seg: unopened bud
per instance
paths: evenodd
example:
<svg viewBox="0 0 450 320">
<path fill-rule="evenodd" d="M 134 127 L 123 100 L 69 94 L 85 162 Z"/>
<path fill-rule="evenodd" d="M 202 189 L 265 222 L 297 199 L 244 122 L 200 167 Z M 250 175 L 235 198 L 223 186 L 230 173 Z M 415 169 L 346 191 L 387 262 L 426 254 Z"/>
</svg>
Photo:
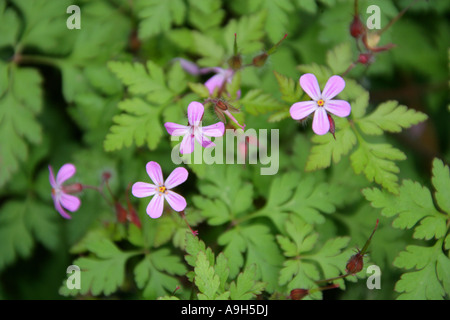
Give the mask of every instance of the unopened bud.
<svg viewBox="0 0 450 320">
<path fill-rule="evenodd" d="M 352 256 L 348 261 L 346 267 L 346 272 L 349 274 L 355 274 L 361 271 L 363 268 L 364 263 L 363 262 L 363 256 L 359 251 L 358 253 Z"/>
<path fill-rule="evenodd" d="M 301 300 L 306 296 L 309 294 L 309 290 L 305 289 L 302 289 L 298 288 L 300 289 L 295 289 L 291 290 L 290 295 L 290 299 L 295 300 Z"/>
<path fill-rule="evenodd" d="M 235 70 L 239 70 L 241 68 L 242 64 L 242 59 L 240 55 L 233 55 L 228 61 L 228 63 L 231 69 Z"/>
<path fill-rule="evenodd" d="M 327 114 L 328 119 L 330 124 L 330 127 L 329 131 L 333 136 L 336 141 L 335 132 L 335 124 L 334 119 L 330 116 L 332 115 Z"/>
<path fill-rule="evenodd" d="M 119 223 L 125 223 L 127 219 L 127 212 L 119 202 L 115 202 L 115 208 L 116 212 L 117 220 Z"/>
<path fill-rule="evenodd" d="M 259 67 L 263 66 L 265 63 L 268 57 L 268 54 L 264 52 L 264 53 L 261 54 L 253 58 L 252 63 L 254 66 Z"/>
<path fill-rule="evenodd" d="M 355 15 L 351 24 L 350 25 L 350 33 L 352 37 L 357 38 L 361 37 L 366 31 L 364 24 L 363 24 L 358 15 Z"/>
<path fill-rule="evenodd" d="M 369 53 L 361 53 L 358 58 L 357 62 L 362 64 L 366 65 L 371 63 L 373 59 L 373 55 Z"/>
<path fill-rule="evenodd" d="M 103 171 L 102 177 L 103 181 L 108 181 L 111 177 L 111 173 L 109 171 L 105 171 L 104 173 Z"/>
<path fill-rule="evenodd" d="M 74 183 L 74 184 L 63 186 L 62 187 L 63 192 L 69 194 L 81 192 L 83 189 L 83 185 L 80 183 Z"/>
</svg>

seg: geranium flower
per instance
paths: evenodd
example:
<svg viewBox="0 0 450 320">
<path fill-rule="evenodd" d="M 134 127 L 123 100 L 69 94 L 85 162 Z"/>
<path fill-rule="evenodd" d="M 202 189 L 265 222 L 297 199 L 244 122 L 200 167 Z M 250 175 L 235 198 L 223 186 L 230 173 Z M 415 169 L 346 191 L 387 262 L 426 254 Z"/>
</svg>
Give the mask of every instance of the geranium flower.
<svg viewBox="0 0 450 320">
<path fill-rule="evenodd" d="M 216 73 L 216 74 L 209 79 L 205 82 L 205 85 L 208 89 L 211 95 L 213 94 L 215 89 L 218 88 L 219 92 L 223 88 L 226 82 L 231 83 L 234 73 L 235 72 L 231 69 L 224 69 L 217 67 L 211 69 Z M 240 90 L 238 93 L 238 98 L 240 95 Z"/>
<path fill-rule="evenodd" d="M 209 91 L 210 95 L 213 95 L 215 89 L 221 90 L 226 82 L 231 83 L 233 77 L 235 72 L 233 69 L 225 69 L 218 67 L 200 68 L 194 63 L 182 58 L 178 58 L 175 60 L 179 61 L 182 68 L 189 73 L 193 75 L 199 75 L 213 72 L 217 73 L 205 82 L 205 85 Z M 240 98 L 241 94 L 241 90 L 237 90 L 237 97 Z"/>
<path fill-rule="evenodd" d="M 330 131 L 330 121 L 327 112 L 335 115 L 339 117 L 347 117 L 351 111 L 351 106 L 347 101 L 341 100 L 333 100 L 333 98 L 343 90 L 345 86 L 345 82 L 342 77 L 335 75 L 329 78 L 322 93 L 317 80 L 314 74 L 304 74 L 299 81 L 302 88 L 309 96 L 313 101 L 303 101 L 293 104 L 290 109 L 291 117 L 296 120 L 304 119 L 312 113 L 314 112 L 314 116 L 312 126 L 314 132 L 319 135 L 323 135 Z"/>
<path fill-rule="evenodd" d="M 72 164 L 68 163 L 63 165 L 60 169 L 57 174 L 56 179 L 51 166 L 48 166 L 49 170 L 49 177 L 50 183 L 52 187 L 52 196 L 56 210 L 61 214 L 61 216 L 67 219 L 71 219 L 71 217 L 64 209 L 64 208 L 72 212 L 74 212 L 78 210 L 81 204 L 81 202 L 79 198 L 75 196 L 69 194 L 69 193 L 78 192 L 82 190 L 82 185 L 78 183 L 71 185 L 67 186 L 63 186 L 63 183 L 74 175 L 76 171 L 76 167 Z"/>
<path fill-rule="evenodd" d="M 139 182 L 134 183 L 132 187 L 132 194 L 136 197 L 140 198 L 152 196 L 153 197 L 146 209 L 147 214 L 152 218 L 158 218 L 162 215 L 164 204 L 164 198 L 174 210 L 179 212 L 185 209 L 186 205 L 186 200 L 180 195 L 170 190 L 175 187 L 186 181 L 188 175 L 188 171 L 182 167 L 175 168 L 165 181 L 164 181 L 160 165 L 157 162 L 151 161 L 146 164 L 146 170 L 150 178 L 154 184 Z"/>
<path fill-rule="evenodd" d="M 205 148 L 211 147 L 216 145 L 207 137 L 216 137 L 223 136 L 225 129 L 225 125 L 221 122 L 208 126 L 202 128 L 201 123 L 204 112 L 204 107 L 201 103 L 193 101 L 188 105 L 188 126 L 186 126 L 170 122 L 166 122 L 164 125 L 168 133 L 173 136 L 184 136 L 180 148 L 181 154 L 188 154 L 193 152 L 195 141 L 196 140 Z"/>
</svg>

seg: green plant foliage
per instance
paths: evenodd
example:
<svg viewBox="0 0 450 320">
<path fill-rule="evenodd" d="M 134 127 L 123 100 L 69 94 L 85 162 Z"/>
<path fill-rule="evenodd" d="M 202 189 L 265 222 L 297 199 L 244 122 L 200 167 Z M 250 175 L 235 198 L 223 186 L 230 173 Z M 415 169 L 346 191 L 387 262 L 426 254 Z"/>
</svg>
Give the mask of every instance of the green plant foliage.
<svg viewBox="0 0 450 320">
<path fill-rule="evenodd" d="M 428 240 L 436 239 L 434 246 L 424 246 L 410 245 L 406 247 L 406 251 L 401 252 L 393 263 L 397 268 L 418 270 L 404 273 L 396 285 L 396 291 L 400 293 L 399 299 L 442 299 L 448 295 L 448 285 L 450 278 L 449 268 L 450 260 L 444 252 L 449 250 L 448 241 L 444 242 L 444 238 L 448 238 L 448 218 L 450 214 L 447 197 L 443 197 L 443 193 L 448 193 L 448 187 L 450 183 L 449 167 L 444 165 L 440 159 L 434 159 L 433 164 L 433 173 L 432 182 L 435 189 L 434 198 L 437 204 L 434 203 L 432 194 L 428 188 L 410 180 L 404 180 L 398 195 L 394 196 L 378 189 L 365 189 L 364 194 L 374 207 L 382 209 L 382 214 L 389 217 L 396 216 L 392 226 L 402 229 L 414 229 L 413 238 Z"/>
</svg>

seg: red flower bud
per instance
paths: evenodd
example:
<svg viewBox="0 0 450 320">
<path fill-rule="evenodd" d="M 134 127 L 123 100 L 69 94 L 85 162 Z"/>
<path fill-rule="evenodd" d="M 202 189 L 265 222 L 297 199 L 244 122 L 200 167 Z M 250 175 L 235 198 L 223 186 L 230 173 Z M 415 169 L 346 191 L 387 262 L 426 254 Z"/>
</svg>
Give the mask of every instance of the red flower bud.
<svg viewBox="0 0 450 320">
<path fill-rule="evenodd" d="M 361 53 L 358 58 L 357 62 L 361 63 L 362 64 L 366 64 L 364 65 L 371 63 L 373 60 L 373 55 L 369 53 Z"/>
<path fill-rule="evenodd" d="M 252 63 L 254 66 L 259 67 L 263 66 L 265 63 L 268 57 L 268 54 L 264 52 L 264 53 L 261 54 L 253 58 Z"/>
<path fill-rule="evenodd" d="M 335 132 L 335 124 L 334 119 L 330 116 L 332 115 L 327 114 L 328 119 L 330 124 L 330 127 L 329 132 L 332 133 L 333 136 L 336 141 Z"/>
<path fill-rule="evenodd" d="M 309 294 L 309 290 L 305 289 L 292 289 L 290 293 L 290 298 L 293 300 L 301 300 L 306 296 Z"/>
<path fill-rule="evenodd" d="M 359 251 L 358 253 L 352 256 L 348 261 L 346 267 L 346 272 L 350 274 L 355 274 L 361 271 L 363 268 L 364 263 L 363 262 L 363 256 Z"/>
<path fill-rule="evenodd" d="M 66 193 L 70 194 L 75 193 L 81 192 L 83 189 L 83 185 L 79 183 L 74 183 L 74 184 L 63 186 L 62 187 L 63 192 Z"/>
<path fill-rule="evenodd" d="M 366 30 L 364 25 L 360 19 L 358 15 L 355 15 L 351 24 L 350 25 L 350 33 L 354 38 L 358 38 L 365 34 Z"/>
<path fill-rule="evenodd" d="M 115 204 L 114 204 L 116 212 L 117 220 L 120 223 L 125 223 L 127 219 L 127 212 L 119 202 L 115 202 Z"/>
</svg>

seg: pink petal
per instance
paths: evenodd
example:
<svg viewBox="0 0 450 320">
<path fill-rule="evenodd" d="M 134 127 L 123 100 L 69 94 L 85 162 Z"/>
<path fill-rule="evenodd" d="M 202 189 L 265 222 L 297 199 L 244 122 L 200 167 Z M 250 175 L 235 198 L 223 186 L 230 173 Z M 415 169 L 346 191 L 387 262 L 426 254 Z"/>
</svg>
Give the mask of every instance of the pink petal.
<svg viewBox="0 0 450 320">
<path fill-rule="evenodd" d="M 245 125 L 246 127 L 245 123 L 243 126 L 239 124 L 237 120 L 234 117 L 229 111 L 230 110 L 224 110 L 223 113 L 225 114 L 234 122 L 243 130 L 245 130 Z"/>
<path fill-rule="evenodd" d="M 194 148 L 194 144 L 195 140 L 191 133 L 189 133 L 185 135 L 181 143 L 180 148 L 180 153 L 183 154 L 188 154 L 193 152 Z"/>
<path fill-rule="evenodd" d="M 169 175 L 164 184 L 167 189 L 171 189 L 179 185 L 187 180 L 188 176 L 188 172 L 186 169 L 182 167 L 177 167 L 179 168 L 174 169 L 170 175 Z"/>
<path fill-rule="evenodd" d="M 135 197 L 140 198 L 151 196 L 155 194 L 158 187 L 156 185 L 143 182 L 137 182 L 133 184 L 132 189 L 132 193 Z"/>
<path fill-rule="evenodd" d="M 327 101 L 331 99 L 341 92 L 344 88 L 345 86 L 345 82 L 343 78 L 339 76 L 335 75 L 331 77 L 330 77 L 326 84 L 324 89 L 322 93 L 322 98 Z"/>
<path fill-rule="evenodd" d="M 314 115 L 312 127 L 314 132 L 319 135 L 323 135 L 327 133 L 328 132 L 330 128 L 330 124 L 327 115 L 326 110 L 322 107 L 318 107 L 314 114 Z"/>
<path fill-rule="evenodd" d="M 305 118 L 317 109 L 318 107 L 315 101 L 304 101 L 295 103 L 291 106 L 290 111 L 291 117 L 296 120 L 304 119 Z"/>
<path fill-rule="evenodd" d="M 181 136 L 185 134 L 188 131 L 189 127 L 190 126 L 185 126 L 178 124 L 170 122 L 166 122 L 164 125 L 168 133 L 173 136 Z"/>
<path fill-rule="evenodd" d="M 164 204 L 164 197 L 160 194 L 156 194 L 152 199 L 147 207 L 146 211 L 149 216 L 154 219 L 158 218 L 162 215 Z"/>
<path fill-rule="evenodd" d="M 63 218 L 67 219 L 71 219 L 71 217 L 62 207 L 60 203 L 60 198 L 53 195 L 52 196 L 54 203 L 55 208 L 60 214 Z"/>
<path fill-rule="evenodd" d="M 150 178 L 153 182 L 155 184 L 158 186 L 159 186 L 163 185 L 164 181 L 161 168 L 159 164 L 157 162 L 151 161 L 149 162 L 148 162 L 146 166 L 146 170 Z"/>
<path fill-rule="evenodd" d="M 52 168 L 49 164 L 48 169 L 49 167 L 49 180 L 52 187 L 53 188 L 57 188 L 57 185 L 55 179 L 54 173 Z"/>
<path fill-rule="evenodd" d="M 319 85 L 317 79 L 314 74 L 308 73 L 310 74 L 305 74 L 301 76 L 299 81 L 302 88 L 313 100 L 317 100 L 321 98 L 321 93 Z"/>
<path fill-rule="evenodd" d="M 60 198 L 60 202 L 63 207 L 68 210 L 72 212 L 74 212 L 78 210 L 81 204 L 81 202 L 79 198 L 75 196 L 69 194 L 63 193 L 61 193 Z"/>
<path fill-rule="evenodd" d="M 350 105 L 347 101 L 343 100 L 330 100 L 326 102 L 325 107 L 326 110 L 335 115 L 341 117 L 346 117 L 350 114 L 351 110 L 351 106 Z"/>
<path fill-rule="evenodd" d="M 218 73 L 209 79 L 205 82 L 205 86 L 207 87 L 211 95 L 213 94 L 215 89 L 217 88 L 220 90 L 224 84 L 225 80 L 225 75 L 222 73 Z"/>
<path fill-rule="evenodd" d="M 218 123 L 208 126 L 204 127 L 201 128 L 202 132 L 202 134 L 208 136 L 212 137 L 216 137 L 223 136 L 223 135 L 225 131 L 225 126 L 222 122 L 218 122 Z"/>
<path fill-rule="evenodd" d="M 204 107 L 201 103 L 194 101 L 188 105 L 188 118 L 189 124 L 193 126 L 195 125 L 199 125 L 202 119 L 204 112 Z"/>
<path fill-rule="evenodd" d="M 57 185 L 62 185 L 62 183 L 70 178 L 74 175 L 76 171 L 76 167 L 72 164 L 68 163 L 69 164 L 65 164 L 62 166 L 57 174 L 56 181 Z"/>
<path fill-rule="evenodd" d="M 169 190 L 165 196 L 165 198 L 174 211 L 178 211 L 177 212 L 181 211 L 185 209 L 187 204 L 185 198 L 178 194 L 174 192 Z"/>
<path fill-rule="evenodd" d="M 195 134 L 195 138 L 202 146 L 202 147 L 206 148 L 215 146 L 215 144 L 209 139 L 205 136 L 199 131 L 196 131 Z"/>
<path fill-rule="evenodd" d="M 189 73 L 193 75 L 198 75 L 200 74 L 200 70 L 198 66 L 194 63 L 185 59 L 181 58 L 176 59 L 179 61 L 182 68 Z"/>
</svg>

